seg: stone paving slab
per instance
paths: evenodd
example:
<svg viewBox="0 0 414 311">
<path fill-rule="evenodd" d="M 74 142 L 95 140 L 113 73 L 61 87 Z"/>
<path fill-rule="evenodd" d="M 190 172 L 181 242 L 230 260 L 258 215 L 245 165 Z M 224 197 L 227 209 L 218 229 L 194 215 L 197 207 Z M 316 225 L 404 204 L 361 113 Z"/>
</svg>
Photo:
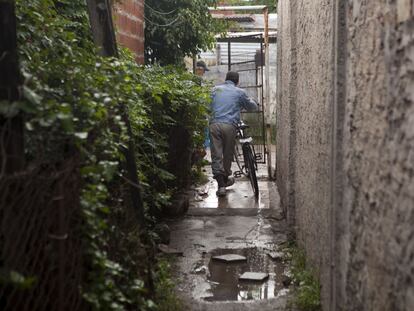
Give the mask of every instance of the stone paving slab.
<svg viewBox="0 0 414 311">
<path fill-rule="evenodd" d="M 204 216 L 257 216 L 259 211 L 255 208 L 232 208 L 227 209 L 207 208 L 198 208 L 190 207 L 186 215 L 189 216 L 193 216 L 197 217 Z"/>
<path fill-rule="evenodd" d="M 268 256 L 272 258 L 274 260 L 279 260 L 283 259 L 284 255 L 282 252 L 271 252 L 267 254 L 269 255 Z"/>
<path fill-rule="evenodd" d="M 283 215 L 280 210 L 268 209 L 259 210 L 255 208 L 229 208 L 225 209 L 209 208 L 198 208 L 190 207 L 187 212 L 186 216 L 190 217 L 209 216 L 244 216 L 248 217 L 255 216 L 260 216 L 265 219 L 269 219 L 281 222 L 281 225 L 285 223 Z"/>
<path fill-rule="evenodd" d="M 169 255 L 173 255 L 182 256 L 183 254 L 184 253 L 180 250 L 173 248 L 172 248 L 168 246 L 163 244 L 159 244 L 158 247 L 159 251 L 160 251 L 165 254 Z"/>
<path fill-rule="evenodd" d="M 282 296 L 275 299 L 242 303 L 234 302 L 210 302 L 208 303 L 204 302 L 192 301 L 186 302 L 185 306 L 183 311 L 264 311 L 268 310 L 277 311 L 282 311 L 287 310 L 287 296 Z"/>
<path fill-rule="evenodd" d="M 231 263 L 234 262 L 247 261 L 247 258 L 243 256 L 235 254 L 228 254 L 226 255 L 216 256 L 212 257 L 213 260 L 225 262 Z"/>
<path fill-rule="evenodd" d="M 269 274 L 268 273 L 256 272 L 244 272 L 239 278 L 240 280 L 247 281 L 263 281 L 269 278 Z"/>
</svg>

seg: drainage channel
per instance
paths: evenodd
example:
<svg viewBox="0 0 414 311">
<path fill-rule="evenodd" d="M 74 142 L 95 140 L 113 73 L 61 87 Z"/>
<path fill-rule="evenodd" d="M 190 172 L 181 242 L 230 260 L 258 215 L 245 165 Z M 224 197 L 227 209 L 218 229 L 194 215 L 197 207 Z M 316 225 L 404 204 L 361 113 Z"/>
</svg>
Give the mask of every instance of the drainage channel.
<svg viewBox="0 0 414 311">
<path fill-rule="evenodd" d="M 209 292 L 209 296 L 203 299 L 207 301 L 239 301 L 260 300 L 276 298 L 287 294 L 289 290 L 290 278 L 289 271 L 286 265 L 283 261 L 279 253 L 269 250 L 261 248 L 246 248 L 242 249 L 216 249 L 209 253 L 206 259 L 209 260 L 208 267 L 207 280 L 211 287 Z M 243 280 L 239 279 L 247 272 L 254 272 L 264 274 L 260 280 Z M 241 256 L 245 258 L 234 262 L 227 262 L 216 258 L 231 254 Z"/>
</svg>

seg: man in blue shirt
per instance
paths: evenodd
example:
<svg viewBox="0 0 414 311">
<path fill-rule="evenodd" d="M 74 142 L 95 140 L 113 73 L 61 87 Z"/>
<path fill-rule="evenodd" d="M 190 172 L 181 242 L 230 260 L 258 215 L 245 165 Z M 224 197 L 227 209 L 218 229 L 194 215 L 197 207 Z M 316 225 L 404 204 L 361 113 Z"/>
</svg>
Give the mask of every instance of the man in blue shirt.
<svg viewBox="0 0 414 311">
<path fill-rule="evenodd" d="M 258 109 L 257 103 L 252 99 L 248 97 L 246 92 L 242 89 L 237 87 L 239 80 L 239 73 L 229 71 L 226 76 L 226 80 L 224 84 L 217 86 L 213 89 L 211 109 L 212 114 L 209 125 L 211 146 L 212 168 L 213 174 L 218 184 L 217 196 L 226 196 L 226 188 L 234 184 L 234 179 L 232 176 L 231 165 L 234 151 L 236 136 L 236 127 L 240 120 L 240 114 L 241 110 L 254 111 Z"/>
</svg>

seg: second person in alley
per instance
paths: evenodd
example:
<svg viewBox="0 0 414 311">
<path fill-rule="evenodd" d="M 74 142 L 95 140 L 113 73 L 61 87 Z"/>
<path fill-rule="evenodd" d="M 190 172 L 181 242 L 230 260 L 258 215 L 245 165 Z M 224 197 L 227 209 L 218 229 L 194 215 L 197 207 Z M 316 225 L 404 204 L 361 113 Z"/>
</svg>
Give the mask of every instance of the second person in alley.
<svg viewBox="0 0 414 311">
<path fill-rule="evenodd" d="M 254 111 L 258 109 L 257 103 L 247 95 L 246 91 L 238 87 L 239 79 L 239 73 L 230 71 L 226 75 L 225 83 L 214 88 L 212 93 L 211 116 L 209 127 L 210 133 L 212 168 L 214 178 L 218 184 L 217 196 L 226 196 L 226 187 L 232 186 L 235 181 L 233 176 L 232 178 L 231 163 L 232 163 L 237 131 L 236 129 L 237 125 L 240 121 L 241 110 Z"/>
</svg>

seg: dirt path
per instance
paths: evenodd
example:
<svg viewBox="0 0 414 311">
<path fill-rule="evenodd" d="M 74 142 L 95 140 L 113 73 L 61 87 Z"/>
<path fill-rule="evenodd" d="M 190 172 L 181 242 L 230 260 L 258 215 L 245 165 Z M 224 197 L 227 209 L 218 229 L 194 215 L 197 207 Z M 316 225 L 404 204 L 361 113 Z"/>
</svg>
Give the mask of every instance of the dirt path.
<svg viewBox="0 0 414 311">
<path fill-rule="evenodd" d="M 253 196 L 247 179 L 238 179 L 235 185 L 229 188 L 227 197 L 218 199 L 215 194 L 216 187 L 208 167 L 206 167 L 209 181 L 206 185 L 195 190 L 189 211 L 184 218 L 170 222 L 171 234 L 171 240 L 170 247 L 183 251 L 183 256 L 176 259 L 175 270 L 177 281 L 177 289 L 181 298 L 185 301 L 187 310 L 213 310 L 217 311 L 246 310 L 285 310 L 290 290 L 283 285 L 283 281 L 288 270 L 281 261 L 273 259 L 267 254 L 278 250 L 278 245 L 287 241 L 285 221 L 281 219 L 281 213 L 278 194 L 275 184 L 266 180 L 266 167 L 260 167 L 259 174 L 260 199 L 257 203 Z M 239 281 L 239 276 L 247 271 L 269 273 L 268 281 L 260 282 L 251 282 Z M 246 261 L 234 263 L 225 263 L 212 259 L 212 257 L 226 254 L 237 254 L 245 257 Z"/>
</svg>

